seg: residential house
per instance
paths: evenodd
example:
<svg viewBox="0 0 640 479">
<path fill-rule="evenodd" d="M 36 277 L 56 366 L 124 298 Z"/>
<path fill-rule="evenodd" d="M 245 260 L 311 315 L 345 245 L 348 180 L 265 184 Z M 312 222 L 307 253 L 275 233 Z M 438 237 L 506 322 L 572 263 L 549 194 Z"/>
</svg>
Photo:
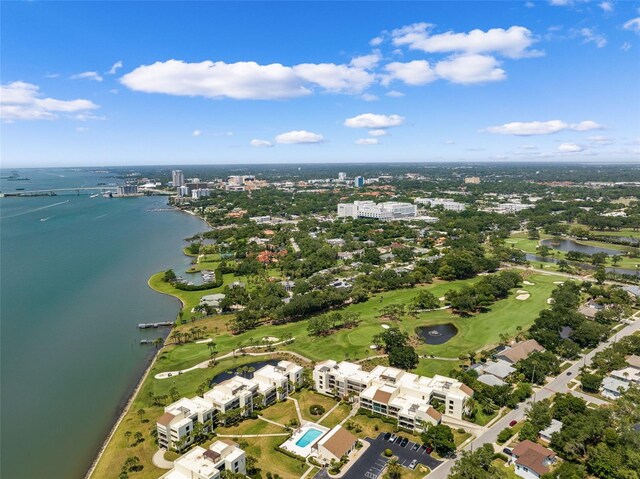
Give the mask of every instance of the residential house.
<svg viewBox="0 0 640 479">
<path fill-rule="evenodd" d="M 555 419 L 552 419 L 551 423 L 548 427 L 543 430 L 539 432 L 539 438 L 543 441 L 549 443 L 551 440 L 553 434 L 560 431 L 563 425 L 562 422 Z"/>
<path fill-rule="evenodd" d="M 516 445 L 512 452 L 510 463 L 515 464 L 515 474 L 525 479 L 537 479 L 548 472 L 551 465 L 555 463 L 556 459 L 555 453 L 551 450 L 529 440 L 525 440 Z"/>
<path fill-rule="evenodd" d="M 625 392 L 629 389 L 630 385 L 629 383 L 609 376 L 604 378 L 600 389 L 602 396 L 611 399 L 617 399 Z"/>
<path fill-rule="evenodd" d="M 510 363 L 515 364 L 521 360 L 528 358 L 531 353 L 544 351 L 544 349 L 536 340 L 531 339 L 515 344 L 514 346 L 507 348 L 498 354 L 496 355 L 497 359 L 501 359 Z"/>
</svg>

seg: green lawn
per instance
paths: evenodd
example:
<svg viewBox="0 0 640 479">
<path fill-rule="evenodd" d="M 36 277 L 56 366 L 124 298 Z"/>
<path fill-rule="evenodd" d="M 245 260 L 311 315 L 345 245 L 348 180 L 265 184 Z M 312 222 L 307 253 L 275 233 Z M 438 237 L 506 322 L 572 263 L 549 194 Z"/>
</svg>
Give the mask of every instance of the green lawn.
<svg viewBox="0 0 640 479">
<path fill-rule="evenodd" d="M 336 409 L 323 420 L 320 424 L 329 428 L 332 428 L 338 424 L 347 417 L 351 410 L 351 406 L 344 404 L 340 404 Z"/>
<path fill-rule="evenodd" d="M 298 419 L 298 418 L 293 401 L 286 400 L 273 404 L 259 412 L 260 414 L 267 419 L 286 425 L 290 419 Z"/>
<path fill-rule="evenodd" d="M 458 447 L 471 436 L 471 434 L 467 432 L 463 432 L 461 433 L 456 429 L 452 429 L 454 437 L 454 442 L 456 447 Z"/>
<path fill-rule="evenodd" d="M 325 395 L 317 393 L 312 390 L 305 389 L 294 393 L 291 397 L 297 399 L 303 418 L 309 421 L 316 421 L 323 415 L 317 416 L 312 416 L 309 411 L 310 406 L 315 405 L 322 405 L 325 409 L 325 413 L 329 411 L 337 402 L 335 399 Z"/>
<path fill-rule="evenodd" d="M 261 477 L 265 478 L 268 471 L 274 474 L 278 474 L 284 479 L 298 479 L 308 467 L 305 463 L 274 450 L 274 448 L 285 442 L 286 437 L 260 437 L 258 438 L 244 438 L 240 440 L 247 443 L 246 453 L 258 459 L 257 463 L 261 471 Z"/>
<path fill-rule="evenodd" d="M 227 427 L 216 427 L 216 434 L 235 435 L 269 434 L 274 433 L 286 433 L 286 430 L 283 428 L 259 419 L 247 419 L 235 425 Z"/>
</svg>

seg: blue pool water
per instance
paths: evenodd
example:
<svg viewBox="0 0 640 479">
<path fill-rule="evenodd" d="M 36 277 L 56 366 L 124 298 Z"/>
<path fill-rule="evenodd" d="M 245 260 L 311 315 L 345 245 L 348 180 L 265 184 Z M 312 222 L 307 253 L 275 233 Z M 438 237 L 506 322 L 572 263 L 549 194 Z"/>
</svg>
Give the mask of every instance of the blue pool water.
<svg viewBox="0 0 640 479">
<path fill-rule="evenodd" d="M 302 448 L 307 446 L 324 433 L 317 429 L 309 428 L 304 434 L 296 443 L 296 445 Z"/>
</svg>

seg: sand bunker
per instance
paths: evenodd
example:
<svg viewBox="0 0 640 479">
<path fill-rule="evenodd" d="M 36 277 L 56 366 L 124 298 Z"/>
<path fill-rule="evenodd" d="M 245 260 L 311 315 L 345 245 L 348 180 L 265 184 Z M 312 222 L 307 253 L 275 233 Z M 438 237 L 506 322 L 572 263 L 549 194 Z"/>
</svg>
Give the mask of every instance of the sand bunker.
<svg viewBox="0 0 640 479">
<path fill-rule="evenodd" d="M 532 286 L 536 284 L 528 281 L 523 281 L 523 284 L 528 286 Z"/>
<path fill-rule="evenodd" d="M 525 300 L 529 299 L 530 295 L 531 294 L 528 293 L 524 294 L 518 294 L 520 295 L 516 296 L 516 300 L 524 301 Z"/>
<path fill-rule="evenodd" d="M 390 329 L 390 326 L 387 324 L 382 324 L 381 327 L 385 329 Z"/>
<path fill-rule="evenodd" d="M 270 337 L 264 337 L 263 340 L 270 342 L 275 342 L 279 341 L 279 338 L 275 337 L 268 336 Z"/>
<path fill-rule="evenodd" d="M 556 284 L 560 285 L 564 284 L 564 281 L 555 281 L 554 284 Z"/>
<path fill-rule="evenodd" d="M 196 344 L 203 344 L 207 343 L 212 342 L 212 339 L 210 338 L 206 339 L 196 341 Z"/>
<path fill-rule="evenodd" d="M 554 298 L 548 298 L 547 300 L 547 304 L 554 304 L 555 302 Z"/>
<path fill-rule="evenodd" d="M 517 289 L 517 293 L 520 294 L 529 294 L 528 291 L 519 289 L 518 291 Z"/>
<path fill-rule="evenodd" d="M 375 345 L 370 345 L 370 349 L 377 349 L 377 346 Z"/>
<path fill-rule="evenodd" d="M 440 297 L 438 298 L 440 302 L 441 301 L 445 301 L 445 296 Z"/>
</svg>

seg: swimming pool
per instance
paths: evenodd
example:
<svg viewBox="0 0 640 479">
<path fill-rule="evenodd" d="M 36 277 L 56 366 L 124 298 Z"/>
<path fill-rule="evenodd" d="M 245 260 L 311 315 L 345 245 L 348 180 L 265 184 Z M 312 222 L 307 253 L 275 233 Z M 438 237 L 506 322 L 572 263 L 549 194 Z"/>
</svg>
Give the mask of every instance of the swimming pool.
<svg viewBox="0 0 640 479">
<path fill-rule="evenodd" d="M 320 436 L 324 434 L 324 432 L 320 430 L 313 428 L 309 428 L 304 434 L 301 438 L 296 441 L 296 446 L 303 448 L 307 446 Z"/>
</svg>

